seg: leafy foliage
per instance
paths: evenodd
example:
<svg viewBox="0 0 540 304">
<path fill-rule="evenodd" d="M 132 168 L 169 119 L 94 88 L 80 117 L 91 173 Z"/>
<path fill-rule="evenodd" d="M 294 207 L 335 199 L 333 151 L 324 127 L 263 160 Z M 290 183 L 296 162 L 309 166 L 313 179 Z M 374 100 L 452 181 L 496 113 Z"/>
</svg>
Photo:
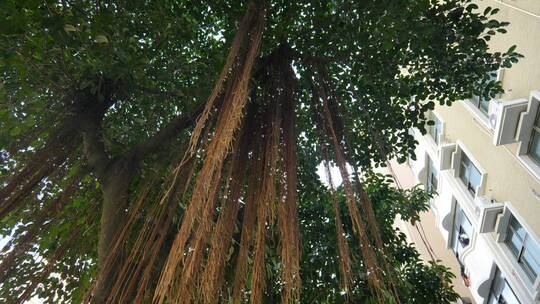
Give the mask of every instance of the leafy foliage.
<svg viewBox="0 0 540 304">
<path fill-rule="evenodd" d="M 226 59 L 227 49 L 237 29 L 237 22 L 247 6 L 243 1 L 99 1 L 69 0 L 61 1 L 0 1 L 0 187 L 6 192 L 0 192 L 0 208 L 4 214 L 0 222 L 0 234 L 10 238 L 1 255 L 3 262 L 18 248 L 23 252 L 14 256 L 10 270 L 1 269 L 0 300 L 12 300 L 27 290 L 51 303 L 80 302 L 98 275 L 100 241 L 106 236 L 108 195 L 119 198 L 118 227 L 147 181 L 156 176 L 156 190 L 164 186 L 170 168 L 186 148 L 192 124 Z M 294 92 L 298 134 L 298 189 L 303 258 L 301 268 L 303 283 L 302 300 L 332 303 L 346 301 L 338 283 L 334 228 L 328 191 L 318 180 L 315 167 L 322 161 L 317 123 L 313 118 L 314 73 L 325 74 L 336 107 L 338 136 L 347 146 L 348 162 L 366 172 L 364 186 L 372 201 L 386 247 L 385 252 L 400 278 L 398 292 L 413 303 L 446 303 L 454 299 L 448 270 L 437 264 L 424 265 L 402 234 L 391 227 L 395 216 L 417 222 L 418 212 L 426 210 L 429 196 L 418 188 L 403 191 L 392 188 L 385 177 L 369 174 L 371 168 L 393 157 L 403 162 L 417 144 L 407 130 L 413 126 L 425 132 L 426 111 L 433 109 L 435 102 L 448 105 L 473 95 L 492 96 L 502 91 L 500 84 L 491 81 L 488 74 L 501 67 L 509 67 L 520 58 L 514 45 L 503 53 L 490 53 L 487 44 L 493 35 L 503 34 L 508 23 L 495 20 L 496 8 L 480 12 L 470 0 L 366 1 L 275 1 L 268 3 L 266 28 L 252 86 L 259 87 L 256 77 L 265 68 L 277 48 L 287 45 L 295 73 Z M 365 301 L 370 297 L 358 248 L 354 247 L 355 279 L 350 301 Z M 274 283 L 264 296 L 271 303 L 280 295 L 278 258 L 267 256 L 268 280 Z M 172 223 L 178 223 L 183 215 L 184 199 L 180 201 Z M 349 238 L 353 238 L 350 221 L 344 222 Z M 268 243 L 271 248 L 279 246 L 275 240 Z M 128 249 L 135 240 L 129 239 L 125 244 Z M 160 256 L 161 266 L 166 248 Z"/>
<path fill-rule="evenodd" d="M 411 222 L 420 212 L 428 209 L 428 196 L 422 189 L 416 188 L 412 190 L 400 190 L 392 186 L 388 176 L 377 174 L 370 174 L 365 180 L 364 184 L 369 195 L 372 200 L 385 244 L 386 258 L 391 261 L 395 272 L 394 276 L 399 277 L 398 286 L 399 293 L 402 299 L 407 299 L 407 303 L 450 303 L 456 300 L 458 296 L 452 289 L 451 282 L 453 275 L 448 268 L 433 261 L 426 263 L 421 261 L 418 253 L 412 244 L 407 243 L 405 235 L 392 225 L 397 215 Z M 366 293 L 367 288 L 364 278 L 363 269 L 357 263 L 354 272 L 357 276 L 348 298 L 339 285 L 339 280 L 334 222 L 327 192 L 323 191 L 316 197 L 309 197 L 309 203 L 302 201 L 300 212 L 304 257 L 302 266 L 303 290 L 304 303 L 341 303 L 346 301 L 361 303 L 368 301 L 370 295 Z M 353 237 L 351 223 L 347 220 L 345 224 L 346 232 L 349 239 Z M 351 249 L 356 259 L 360 259 L 358 246 L 352 241 Z"/>
</svg>

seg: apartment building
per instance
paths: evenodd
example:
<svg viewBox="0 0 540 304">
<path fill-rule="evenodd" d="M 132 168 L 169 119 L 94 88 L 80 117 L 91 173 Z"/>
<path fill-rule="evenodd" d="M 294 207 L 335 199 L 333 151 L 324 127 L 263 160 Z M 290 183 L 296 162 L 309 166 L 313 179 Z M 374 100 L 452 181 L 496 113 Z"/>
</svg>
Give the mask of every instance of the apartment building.
<svg viewBox="0 0 540 304">
<path fill-rule="evenodd" d="M 540 303 L 540 0 L 486 0 L 477 2 L 481 10 L 488 6 L 500 9 L 497 19 L 510 22 L 507 34 L 498 36 L 489 43 L 493 51 L 504 51 L 516 43 L 518 51 L 526 57 L 510 69 L 496 71 L 497 78 L 502 82 L 505 93 L 492 100 L 476 98 L 455 103 L 452 107 L 439 106 L 430 114 L 436 125 L 428 127 L 428 134 L 423 135 L 417 130 L 412 131 L 419 143 L 416 151 L 417 161 L 410 160 L 409 164 L 417 180 L 438 193 L 431 203 L 437 227 L 446 242 L 447 248 L 453 252 L 461 267 L 464 279 L 477 303 Z"/>
</svg>

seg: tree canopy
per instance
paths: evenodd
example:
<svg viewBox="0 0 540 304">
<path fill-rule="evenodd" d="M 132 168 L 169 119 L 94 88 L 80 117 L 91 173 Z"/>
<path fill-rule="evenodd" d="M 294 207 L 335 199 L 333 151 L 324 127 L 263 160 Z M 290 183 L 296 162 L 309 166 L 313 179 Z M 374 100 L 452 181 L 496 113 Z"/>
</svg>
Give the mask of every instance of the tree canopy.
<svg viewBox="0 0 540 304">
<path fill-rule="evenodd" d="M 391 224 L 396 216 L 415 221 L 431 195 L 418 188 L 402 191 L 371 170 L 393 158 L 402 162 L 414 155 L 415 140 L 408 130 L 414 126 L 424 132 L 428 112 L 438 103 L 448 105 L 473 95 L 493 96 L 503 90 L 489 75 L 501 67 L 509 68 L 520 56 L 513 45 L 504 53 L 489 51 L 488 42 L 494 34 L 504 34 L 507 23 L 494 19 L 498 9 L 481 10 L 469 0 L 365 1 L 155 1 L 9 0 L 0 2 L 0 233 L 7 241 L 0 255 L 0 300 L 19 302 L 36 295 L 48 302 L 172 302 L 334 303 L 343 302 L 414 303 L 449 303 L 457 298 L 450 285 L 451 274 L 442 265 L 421 263 L 418 253 Z M 339 167 L 343 185 L 325 185 L 315 172 L 320 164 Z"/>
</svg>

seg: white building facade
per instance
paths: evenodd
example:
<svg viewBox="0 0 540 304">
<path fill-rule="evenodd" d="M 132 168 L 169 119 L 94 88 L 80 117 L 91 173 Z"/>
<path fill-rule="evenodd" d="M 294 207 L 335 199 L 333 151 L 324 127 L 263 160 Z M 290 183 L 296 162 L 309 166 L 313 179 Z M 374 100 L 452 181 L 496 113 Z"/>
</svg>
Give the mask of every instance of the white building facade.
<svg viewBox="0 0 540 304">
<path fill-rule="evenodd" d="M 540 303 L 540 0 L 486 0 L 477 2 L 481 10 L 488 6 L 500 9 L 497 19 L 511 23 L 507 34 L 497 37 L 490 42 L 490 48 L 494 51 L 505 51 L 514 44 L 525 57 L 511 69 L 496 71 L 497 77 L 501 82 L 506 93 L 493 100 L 474 99 L 457 102 L 451 107 L 438 106 L 431 114 L 435 125 L 428 127 L 428 134 L 423 135 L 417 130 L 412 130 L 419 144 L 416 150 L 416 161 L 409 160 L 409 164 L 416 178 L 428 188 L 436 190 L 438 194 L 431 203 L 439 232 L 443 235 L 448 249 L 452 250 L 460 264 L 464 279 L 469 287 L 476 303 L 516 303 L 525 304 Z"/>
</svg>

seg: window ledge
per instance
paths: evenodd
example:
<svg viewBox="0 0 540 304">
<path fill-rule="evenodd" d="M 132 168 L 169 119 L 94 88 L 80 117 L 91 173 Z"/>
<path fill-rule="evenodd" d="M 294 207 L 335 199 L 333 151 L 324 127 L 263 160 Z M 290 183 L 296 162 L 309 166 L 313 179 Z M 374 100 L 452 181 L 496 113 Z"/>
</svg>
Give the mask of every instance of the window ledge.
<svg viewBox="0 0 540 304">
<path fill-rule="evenodd" d="M 504 257 L 511 266 L 511 271 L 512 269 L 511 275 L 519 280 L 523 285 L 531 297 L 535 298 L 539 294 L 535 287 L 535 283 L 531 281 L 515 257 L 509 249 L 507 244 L 504 242 L 499 243 L 499 247 Z"/>
<path fill-rule="evenodd" d="M 475 106 L 472 104 L 470 100 L 465 100 L 464 99 L 463 104 L 468 111 L 472 114 L 474 120 L 478 122 L 481 127 L 482 127 L 491 134 L 493 134 L 493 131 L 490 124 L 488 116 Z"/>
<path fill-rule="evenodd" d="M 503 242 L 498 242 L 495 237 L 491 236 L 488 234 L 481 234 L 479 237 L 483 238 L 492 253 L 496 264 L 506 275 L 506 277 L 510 282 L 513 287 L 514 293 L 515 291 L 520 299 L 535 299 L 540 295 L 540 291 L 535 288 L 535 284 L 530 281 L 513 255 L 507 247 L 507 245 Z"/>
<path fill-rule="evenodd" d="M 518 159 L 521 163 L 529 172 L 531 174 L 539 181 L 540 181 L 540 165 L 535 162 L 530 156 L 526 155 L 517 155 Z"/>
<path fill-rule="evenodd" d="M 434 162 L 439 160 L 438 149 L 439 146 L 431 136 L 427 133 L 424 136 L 417 128 L 413 128 L 414 133 L 418 140 L 422 142 L 424 145 L 430 157 Z"/>
<path fill-rule="evenodd" d="M 452 193 L 458 203 L 464 211 L 474 227 L 475 231 L 479 231 L 479 219 L 476 213 L 476 205 L 474 201 L 475 199 L 467 189 L 463 183 L 460 179 L 455 177 L 451 171 L 452 170 L 448 170 L 439 173 L 443 175 L 444 179 L 450 183 L 453 189 Z"/>
</svg>

